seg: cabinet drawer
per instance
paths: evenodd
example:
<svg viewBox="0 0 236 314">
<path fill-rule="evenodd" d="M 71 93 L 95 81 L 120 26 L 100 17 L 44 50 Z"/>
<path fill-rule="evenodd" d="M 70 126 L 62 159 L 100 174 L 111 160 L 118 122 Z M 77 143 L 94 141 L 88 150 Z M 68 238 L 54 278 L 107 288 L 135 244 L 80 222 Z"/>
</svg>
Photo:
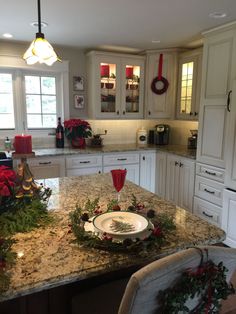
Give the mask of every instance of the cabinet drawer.
<svg viewBox="0 0 236 314">
<path fill-rule="evenodd" d="M 102 168 L 102 156 L 90 155 L 83 155 L 85 156 L 67 157 L 66 160 L 66 167 L 67 169 L 82 168 L 92 167 L 101 166 Z"/>
<path fill-rule="evenodd" d="M 223 193 L 224 185 L 215 181 L 198 176 L 196 176 L 195 187 L 195 195 L 196 195 L 200 197 L 217 205 L 222 205 L 223 197 Z"/>
<path fill-rule="evenodd" d="M 196 174 L 213 180 L 224 183 L 225 171 L 224 169 L 217 168 L 215 167 L 197 163 L 196 166 Z"/>
<path fill-rule="evenodd" d="M 213 204 L 204 200 L 197 198 L 199 197 L 194 197 L 194 206 L 193 213 L 200 217 L 201 218 L 211 223 L 220 227 L 221 225 L 221 209 L 220 207 Z"/>
<path fill-rule="evenodd" d="M 105 155 L 104 158 L 104 165 L 119 165 L 130 164 L 134 164 L 139 163 L 139 154 L 135 153 L 136 154 L 123 154 Z"/>
<path fill-rule="evenodd" d="M 97 174 L 102 173 L 102 167 L 91 167 L 87 168 L 73 169 L 68 169 L 67 171 L 67 175 L 68 177 L 73 176 L 88 175 L 93 174 Z"/>
</svg>

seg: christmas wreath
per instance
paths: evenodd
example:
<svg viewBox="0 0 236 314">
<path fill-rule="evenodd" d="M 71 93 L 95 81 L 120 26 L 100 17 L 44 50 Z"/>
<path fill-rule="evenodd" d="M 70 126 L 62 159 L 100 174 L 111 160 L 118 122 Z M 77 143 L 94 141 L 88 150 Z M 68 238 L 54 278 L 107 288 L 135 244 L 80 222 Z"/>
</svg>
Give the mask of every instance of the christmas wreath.
<svg viewBox="0 0 236 314">
<path fill-rule="evenodd" d="M 118 241 L 110 235 L 106 233 L 99 233 L 88 231 L 86 231 L 85 225 L 92 222 L 94 216 L 104 213 L 114 211 L 119 211 L 122 209 L 118 204 L 117 200 L 112 200 L 108 203 L 106 208 L 102 208 L 100 207 L 98 198 L 92 201 L 88 199 L 84 206 L 77 205 L 76 209 L 70 213 L 71 224 L 69 226 L 74 234 L 76 239 L 74 240 L 80 245 L 105 250 L 119 252 L 124 252 L 128 253 L 131 252 L 142 255 L 147 254 L 150 250 L 159 249 L 164 242 L 167 232 L 170 232 L 175 229 L 175 225 L 173 221 L 173 218 L 164 213 L 158 213 L 152 209 L 146 209 L 142 203 L 137 201 L 136 197 L 132 194 L 132 201 L 130 206 L 126 210 L 126 211 L 140 214 L 148 218 L 148 219 L 151 224 L 148 231 L 150 231 L 147 237 L 143 239 L 137 238 L 126 238 Z M 116 228 L 126 227 L 128 226 L 123 226 L 117 225 Z"/>
<path fill-rule="evenodd" d="M 160 95 L 166 92 L 169 86 L 169 83 L 167 79 L 162 76 L 163 57 L 163 54 L 160 54 L 159 60 L 158 71 L 158 76 L 154 78 L 151 84 L 151 89 L 153 93 Z M 163 84 L 158 84 L 163 86 L 161 88 L 157 88 L 157 83 L 160 82 Z"/>
<path fill-rule="evenodd" d="M 235 290 L 231 283 L 228 284 L 226 280 L 226 274 L 227 270 L 221 261 L 218 265 L 217 265 L 207 258 L 207 262 L 203 262 L 203 253 L 200 248 L 196 248 L 201 252 L 202 256 L 199 266 L 195 268 L 186 269 L 176 283 L 171 287 L 159 293 L 158 300 L 160 306 L 157 311 L 158 313 L 173 314 L 183 313 L 202 314 L 218 314 L 221 307 L 221 300 L 227 298 L 230 294 L 234 294 Z M 197 298 L 198 302 L 199 302 L 194 309 L 189 309 L 187 305 L 187 301 Z"/>
</svg>

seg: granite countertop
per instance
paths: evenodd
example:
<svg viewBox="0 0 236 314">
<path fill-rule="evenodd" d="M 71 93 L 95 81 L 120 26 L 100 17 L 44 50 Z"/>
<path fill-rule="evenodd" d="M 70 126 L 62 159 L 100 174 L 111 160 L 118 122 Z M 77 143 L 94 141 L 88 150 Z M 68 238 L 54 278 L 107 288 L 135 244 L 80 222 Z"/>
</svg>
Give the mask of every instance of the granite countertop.
<svg viewBox="0 0 236 314">
<path fill-rule="evenodd" d="M 167 201 L 162 200 L 155 195 L 130 182 L 126 181 L 125 185 L 121 193 L 121 206 L 123 210 L 130 204 L 132 193 L 144 203 L 147 209 L 151 208 L 161 212 L 165 212 L 174 217 L 177 228 L 173 235 L 168 236 L 166 245 L 159 251 L 153 252 L 144 260 L 140 257 L 135 258 L 126 254 L 107 252 L 95 249 L 83 248 L 71 241 L 75 238 L 70 231 L 68 215 L 70 211 L 74 210 L 77 203 L 84 204 L 88 197 L 92 200 L 99 196 L 101 208 L 106 205 L 108 201 L 115 197 L 115 193 L 110 174 L 102 174 L 98 175 L 50 179 L 45 180 L 46 185 L 52 188 L 53 192 L 49 202 L 49 207 L 57 222 L 45 228 L 40 228 L 28 233 L 18 233 L 14 237 L 17 242 L 12 246 L 18 257 L 15 266 L 11 269 L 12 277 L 9 290 L 2 296 L 1 300 L 9 299 L 76 281 L 132 266 L 143 264 L 185 248 L 197 245 L 213 244 L 224 240 L 225 236 L 224 231 Z"/>
<path fill-rule="evenodd" d="M 136 151 L 140 152 L 145 151 L 162 151 L 193 159 L 196 159 L 196 149 L 189 149 L 184 145 L 157 145 L 149 144 L 145 145 L 129 144 L 120 144 L 114 145 L 105 145 L 101 147 L 90 147 L 88 146 L 83 149 L 63 148 L 64 149 L 56 148 L 34 149 L 36 157 L 57 156 L 65 155 L 82 154 L 93 154 L 104 153 Z"/>
</svg>

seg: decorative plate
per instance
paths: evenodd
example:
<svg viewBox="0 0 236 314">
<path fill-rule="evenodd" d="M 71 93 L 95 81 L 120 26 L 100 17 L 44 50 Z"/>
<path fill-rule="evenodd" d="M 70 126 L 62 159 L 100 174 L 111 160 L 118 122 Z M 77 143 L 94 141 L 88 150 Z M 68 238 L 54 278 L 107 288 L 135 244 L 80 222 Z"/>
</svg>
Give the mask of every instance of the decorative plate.
<svg viewBox="0 0 236 314">
<path fill-rule="evenodd" d="M 110 235 L 119 236 L 126 236 L 135 235 L 147 229 L 149 222 L 147 218 L 141 215 L 135 213 L 124 211 L 115 211 L 113 212 L 109 212 L 98 215 L 93 219 L 94 228 L 100 232 L 107 233 Z"/>
</svg>

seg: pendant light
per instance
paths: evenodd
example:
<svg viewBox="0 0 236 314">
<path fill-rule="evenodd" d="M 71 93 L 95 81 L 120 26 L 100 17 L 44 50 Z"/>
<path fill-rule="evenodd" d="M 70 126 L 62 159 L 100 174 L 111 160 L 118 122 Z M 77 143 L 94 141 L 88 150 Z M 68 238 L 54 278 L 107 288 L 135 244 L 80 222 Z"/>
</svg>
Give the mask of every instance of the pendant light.
<svg viewBox="0 0 236 314">
<path fill-rule="evenodd" d="M 40 0 L 38 0 L 38 32 L 36 33 L 36 37 L 32 42 L 30 46 L 25 53 L 23 57 L 23 58 L 26 62 L 28 65 L 32 65 L 38 62 L 40 63 L 44 63 L 47 65 L 51 66 L 54 62 L 59 61 L 61 61 L 57 55 L 56 54 L 53 48 L 49 42 L 44 38 L 44 34 L 41 31 L 41 17 Z"/>
</svg>

